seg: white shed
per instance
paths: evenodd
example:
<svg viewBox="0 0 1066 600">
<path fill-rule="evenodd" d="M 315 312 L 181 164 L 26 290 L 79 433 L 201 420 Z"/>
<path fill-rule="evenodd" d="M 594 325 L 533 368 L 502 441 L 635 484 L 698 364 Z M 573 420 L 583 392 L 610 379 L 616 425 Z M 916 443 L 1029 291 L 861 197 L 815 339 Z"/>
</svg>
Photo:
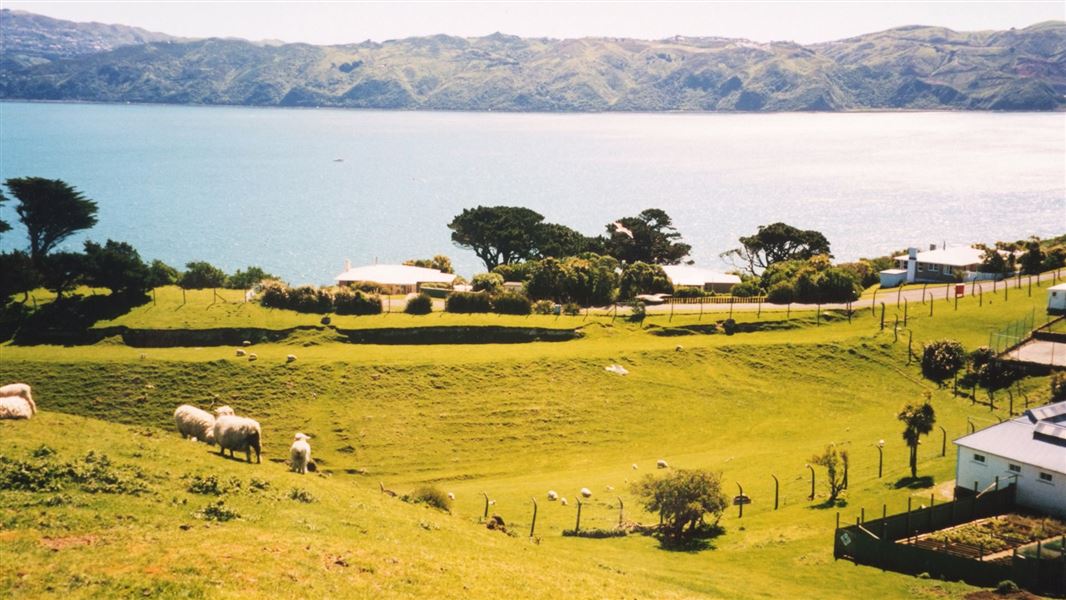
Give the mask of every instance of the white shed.
<svg viewBox="0 0 1066 600">
<path fill-rule="evenodd" d="M 1054 516 L 1066 517 L 1066 400 L 1042 407 L 1028 410 L 1021 416 L 989 427 L 955 440 L 957 448 L 956 483 L 957 488 L 983 490 L 995 484 L 997 477 L 1002 486 L 1016 481 L 1016 501 L 1021 506 Z"/>
<path fill-rule="evenodd" d="M 1066 283 L 1062 283 L 1048 288 L 1048 299 L 1047 312 L 1050 314 L 1066 314 Z"/>
</svg>

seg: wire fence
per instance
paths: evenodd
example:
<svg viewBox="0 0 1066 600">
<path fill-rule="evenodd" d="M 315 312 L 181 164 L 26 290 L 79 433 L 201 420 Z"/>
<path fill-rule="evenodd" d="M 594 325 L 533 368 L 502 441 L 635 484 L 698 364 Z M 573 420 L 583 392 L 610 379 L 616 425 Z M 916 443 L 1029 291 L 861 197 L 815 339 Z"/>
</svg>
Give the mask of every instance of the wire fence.
<svg viewBox="0 0 1066 600">
<path fill-rule="evenodd" d="M 990 333 L 988 345 L 997 355 L 1019 344 L 1030 336 L 1035 326 L 1035 310 L 1027 316 L 1009 323 L 1001 329 Z"/>
</svg>

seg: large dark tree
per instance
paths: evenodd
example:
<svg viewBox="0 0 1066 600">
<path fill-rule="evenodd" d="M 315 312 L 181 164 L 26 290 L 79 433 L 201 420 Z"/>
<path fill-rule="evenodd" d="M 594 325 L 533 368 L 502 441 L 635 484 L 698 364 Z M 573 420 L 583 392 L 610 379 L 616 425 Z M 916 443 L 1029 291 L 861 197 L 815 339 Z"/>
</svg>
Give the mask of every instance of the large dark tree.
<svg viewBox="0 0 1066 600">
<path fill-rule="evenodd" d="M 40 275 L 27 254 L 21 251 L 0 253 L 0 306 L 6 304 L 12 295 L 24 293 L 23 302 L 28 298 L 28 292 L 36 288 L 40 282 Z"/>
<path fill-rule="evenodd" d="M 36 265 L 41 266 L 43 258 L 60 243 L 76 232 L 93 227 L 97 222 L 97 204 L 63 181 L 34 177 L 6 179 L 5 184 L 19 203 L 16 209 L 21 222 L 25 225 L 30 243 L 30 256 Z"/>
<path fill-rule="evenodd" d="M 761 271 L 778 262 L 793 260 L 806 260 L 818 254 L 830 255 L 830 244 L 823 234 L 814 230 L 802 230 L 784 223 L 779 222 L 759 227 L 755 235 L 740 237 L 741 247 L 722 253 L 723 257 L 738 260 L 753 276 L 758 276 Z"/>
<path fill-rule="evenodd" d="M 905 426 L 902 436 L 909 449 L 909 463 L 912 479 L 917 478 L 917 451 L 921 436 L 930 433 L 936 421 L 935 412 L 930 402 L 930 394 L 926 392 L 925 400 L 921 404 L 913 403 L 907 404 L 900 412 L 897 417 Z"/>
<path fill-rule="evenodd" d="M 149 288 L 151 272 L 138 253 L 129 243 L 117 242 L 110 239 L 103 245 L 90 241 L 85 241 L 85 282 L 89 285 L 108 288 L 115 294 L 142 294 Z"/>
<path fill-rule="evenodd" d="M 596 246 L 596 241 L 585 236 L 579 232 L 561 224 L 543 223 L 537 228 L 535 255 L 540 258 L 554 257 L 560 259 L 573 256 L 589 251 Z"/>
<path fill-rule="evenodd" d="M 530 259 L 537 255 L 538 237 L 544 216 L 527 208 L 519 207 L 497 206 L 491 207 L 479 206 L 472 209 L 464 209 L 461 214 L 457 215 L 448 226 L 452 231 L 451 238 L 456 245 L 470 249 L 482 260 L 489 271 L 501 264 L 507 264 Z"/>
<path fill-rule="evenodd" d="M 43 286 L 57 294 L 57 301 L 61 300 L 66 293 L 72 290 L 83 281 L 86 270 L 86 258 L 84 254 L 69 252 L 55 252 L 42 257 L 40 270 Z"/>
<path fill-rule="evenodd" d="M 11 230 L 11 225 L 4 220 L 0 219 L 0 233 L 4 233 Z M 9 199 L 3 194 L 2 190 L 0 190 L 0 207 Z"/>
<path fill-rule="evenodd" d="M 651 264 L 678 264 L 690 253 L 691 246 L 681 242 L 681 235 L 673 226 L 672 221 L 666 212 L 660 209 L 651 208 L 643 211 L 636 217 L 625 217 L 606 225 L 609 237 L 605 244 L 607 254 L 627 264 L 631 264 L 639 261 Z"/>
<path fill-rule="evenodd" d="M 223 287 L 227 279 L 225 272 L 209 263 L 202 261 L 194 261 L 186 264 L 186 271 L 181 274 L 178 283 L 180 287 L 187 289 L 197 289 L 218 288 Z"/>
</svg>

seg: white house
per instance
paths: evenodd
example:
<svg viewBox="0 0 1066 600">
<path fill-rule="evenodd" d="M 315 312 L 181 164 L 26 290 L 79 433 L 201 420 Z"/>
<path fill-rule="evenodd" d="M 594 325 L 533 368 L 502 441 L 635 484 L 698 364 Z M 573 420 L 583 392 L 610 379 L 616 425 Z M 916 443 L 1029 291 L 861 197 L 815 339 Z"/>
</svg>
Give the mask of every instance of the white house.
<svg viewBox="0 0 1066 600">
<path fill-rule="evenodd" d="M 1047 312 L 1050 314 L 1066 314 L 1066 283 L 1053 286 L 1048 289 L 1048 299 Z"/>
<path fill-rule="evenodd" d="M 674 287 L 696 287 L 710 291 L 719 292 L 729 292 L 734 285 L 741 283 L 740 276 L 688 265 L 663 265 L 662 268 Z"/>
<path fill-rule="evenodd" d="M 983 261 L 984 251 L 973 247 L 963 246 L 938 248 L 932 244 L 929 250 L 920 252 L 914 247 L 908 249 L 908 254 L 894 257 L 896 268 L 880 271 L 881 287 L 892 287 L 904 283 L 941 283 L 957 281 L 968 281 L 994 278 L 998 276 L 991 273 L 982 273 L 977 270 Z"/>
<path fill-rule="evenodd" d="M 427 283 L 433 283 L 451 285 L 457 276 L 434 269 L 404 265 L 392 265 L 378 264 L 352 268 L 350 262 L 346 260 L 344 272 L 335 277 L 338 285 L 350 285 L 361 282 L 373 283 L 405 293 L 417 291 L 420 286 Z"/>
<path fill-rule="evenodd" d="M 975 483 L 979 491 L 994 485 L 997 475 L 1002 486 L 1017 482 L 1016 499 L 1018 505 L 1057 517 L 1066 517 L 1066 400 L 1026 411 L 1022 416 L 991 426 L 955 440 L 957 448 L 956 487 L 972 491 Z"/>
</svg>

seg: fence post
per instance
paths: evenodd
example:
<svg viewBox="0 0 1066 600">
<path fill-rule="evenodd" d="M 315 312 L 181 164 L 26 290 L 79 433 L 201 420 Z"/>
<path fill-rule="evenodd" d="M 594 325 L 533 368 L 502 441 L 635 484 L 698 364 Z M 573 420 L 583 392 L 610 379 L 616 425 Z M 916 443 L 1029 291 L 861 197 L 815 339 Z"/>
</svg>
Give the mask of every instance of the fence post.
<svg viewBox="0 0 1066 600">
<path fill-rule="evenodd" d="M 786 310 L 786 320 L 790 320 L 790 313 L 791 303 L 790 301 L 787 305 Z"/>
<path fill-rule="evenodd" d="M 884 302 L 882 302 L 881 305 L 881 314 L 880 327 L 881 331 L 883 331 L 885 324 L 884 326 L 885 318 L 885 312 L 886 308 Z"/>
<path fill-rule="evenodd" d="M 619 504 L 619 527 L 622 527 L 624 523 L 624 503 L 621 497 L 617 497 Z"/>
<path fill-rule="evenodd" d="M 483 519 L 487 519 L 489 506 L 489 498 L 487 494 L 487 493 L 482 492 L 483 495 L 485 499 Z"/>
<path fill-rule="evenodd" d="M 929 316 L 932 317 L 933 317 L 933 307 L 935 303 L 936 302 L 931 301 L 930 304 Z"/>
<path fill-rule="evenodd" d="M 774 480 L 775 485 L 774 500 L 774 511 L 778 510 L 779 502 L 779 481 L 776 475 L 771 474 L 771 476 Z"/>
<path fill-rule="evenodd" d="M 575 533 L 578 533 L 580 530 L 580 523 L 582 507 L 583 503 L 579 498 L 577 501 L 578 506 L 577 515 L 576 513 Z"/>
<path fill-rule="evenodd" d="M 809 463 L 805 466 L 810 470 L 811 476 L 811 490 L 809 498 L 810 501 L 813 501 L 815 497 L 815 472 L 813 468 Z"/>
<path fill-rule="evenodd" d="M 931 493 L 929 512 L 929 530 L 932 531 L 934 530 L 934 519 L 935 497 L 935 493 Z"/>
<path fill-rule="evenodd" d="M 894 343 L 898 342 L 899 320 L 898 314 L 895 319 L 894 328 Z"/>
<path fill-rule="evenodd" d="M 530 497 L 533 503 L 533 512 L 529 537 L 532 538 L 534 537 L 534 533 L 537 515 L 538 509 L 537 501 L 534 497 Z"/>
<path fill-rule="evenodd" d="M 908 319 L 908 312 L 909 303 L 907 299 L 903 299 L 904 305 L 904 327 L 907 327 Z"/>
<path fill-rule="evenodd" d="M 913 350 L 912 352 L 913 331 L 908 329 L 908 353 L 907 364 L 909 365 L 912 360 Z"/>
<path fill-rule="evenodd" d="M 743 517 L 744 496 L 743 489 L 740 483 L 738 481 L 737 484 L 739 489 L 738 504 L 739 511 L 738 515 L 738 519 Z"/>
<path fill-rule="evenodd" d="M 871 307 L 871 316 L 875 316 L 876 295 L 879 290 L 879 288 L 875 288 L 873 294 L 870 305 Z"/>
<path fill-rule="evenodd" d="M 939 426 L 942 432 L 942 446 L 941 457 L 946 457 L 946 430 L 943 426 Z"/>
<path fill-rule="evenodd" d="M 865 522 L 865 511 L 864 507 L 860 507 L 860 524 L 864 524 Z"/>
</svg>

